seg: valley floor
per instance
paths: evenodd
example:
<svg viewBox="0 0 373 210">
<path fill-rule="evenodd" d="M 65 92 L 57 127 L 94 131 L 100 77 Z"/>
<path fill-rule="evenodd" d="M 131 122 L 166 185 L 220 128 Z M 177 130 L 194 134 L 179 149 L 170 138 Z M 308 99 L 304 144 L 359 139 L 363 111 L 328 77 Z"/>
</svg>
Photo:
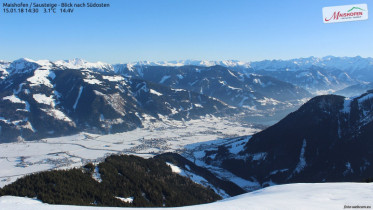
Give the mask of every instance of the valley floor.
<svg viewBox="0 0 373 210">
<path fill-rule="evenodd" d="M 222 209 L 226 210 L 255 209 L 326 209 L 330 210 L 335 209 L 371 209 L 373 205 L 373 183 L 316 183 L 314 184 L 295 184 L 279 185 L 265 188 L 260 190 L 215 202 L 213 203 L 194 206 L 180 207 L 174 209 L 191 209 L 195 210 Z M 41 210 L 46 209 L 70 209 L 89 210 L 98 209 L 102 210 L 107 209 L 116 209 L 118 208 L 100 207 L 83 207 L 77 206 L 55 205 L 44 204 L 39 201 L 29 198 L 24 198 L 9 196 L 0 197 L 0 208 L 4 210 L 33 209 Z M 162 209 L 160 208 L 151 208 L 154 209 Z M 138 209 L 145 209 L 143 208 L 135 208 Z"/>
<path fill-rule="evenodd" d="M 146 127 L 123 133 L 108 135 L 99 135 L 84 133 L 71 136 L 56 138 L 43 139 L 39 141 L 32 141 L 0 144 L 0 164 L 2 168 L 0 171 L 0 188 L 15 181 L 18 178 L 31 173 L 55 169 L 63 169 L 79 167 L 89 162 L 98 162 L 102 160 L 107 156 L 111 154 L 133 154 L 144 157 L 151 157 L 157 154 L 168 152 L 176 152 L 181 153 L 186 152 L 186 145 L 192 145 L 191 149 L 195 151 L 195 146 L 203 142 L 209 145 L 208 141 L 222 139 L 232 138 L 237 136 L 250 135 L 259 131 L 255 126 L 238 122 L 225 118 L 205 117 L 198 120 L 193 120 L 184 122 L 180 121 L 167 121 L 154 123 L 150 122 L 145 123 Z"/>
</svg>

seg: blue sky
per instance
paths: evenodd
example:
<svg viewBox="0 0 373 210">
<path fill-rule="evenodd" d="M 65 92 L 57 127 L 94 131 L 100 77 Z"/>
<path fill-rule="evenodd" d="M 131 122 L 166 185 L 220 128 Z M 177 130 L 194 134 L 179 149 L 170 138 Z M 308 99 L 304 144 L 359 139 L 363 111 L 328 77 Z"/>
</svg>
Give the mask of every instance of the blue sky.
<svg viewBox="0 0 373 210">
<path fill-rule="evenodd" d="M 246 61 L 254 61 L 268 59 L 286 59 L 313 56 L 320 57 L 328 55 L 373 57 L 373 20 L 328 24 L 324 24 L 322 20 L 322 7 L 351 4 L 366 3 L 371 7 L 370 1 L 348 0 L 245 0 L 99 0 L 95 2 L 106 2 L 111 4 L 111 8 L 99 9 L 76 9 L 75 14 L 58 14 L 54 15 L 42 14 L 5 14 L 0 11 L 0 60 L 12 60 L 23 57 L 34 59 L 45 59 L 54 60 L 78 58 L 83 58 L 90 61 L 101 61 L 111 63 L 123 63 L 142 60 L 147 60 L 151 61 L 192 59 L 199 60 L 225 60 L 230 59 Z M 58 0 L 46 0 L 41 2 L 67 2 Z M 75 0 L 71 2 L 86 2 L 88 1 Z M 31 1 L 23 0 L 24 4 Z"/>
</svg>

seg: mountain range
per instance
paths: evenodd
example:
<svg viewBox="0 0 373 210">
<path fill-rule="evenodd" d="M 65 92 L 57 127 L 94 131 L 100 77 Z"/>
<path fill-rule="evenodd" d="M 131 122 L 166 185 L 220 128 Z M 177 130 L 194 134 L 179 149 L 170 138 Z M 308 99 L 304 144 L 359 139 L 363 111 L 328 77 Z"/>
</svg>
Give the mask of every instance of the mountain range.
<svg viewBox="0 0 373 210">
<path fill-rule="evenodd" d="M 78 132 L 83 130 L 96 133 L 108 133 L 121 132 L 141 127 L 144 121 L 161 120 L 166 117 L 172 119 L 185 120 L 208 114 L 236 113 L 236 109 L 214 98 L 186 90 L 174 89 L 139 79 L 132 79 L 102 71 L 100 72 L 88 69 L 71 69 L 65 66 L 59 66 L 58 62 L 41 61 L 35 62 L 24 59 L 11 62 L 7 70 L 6 78 L 0 82 L 0 94 L 1 98 L 0 105 L 1 114 L 0 123 L 1 128 L 0 141 L 30 140 L 45 137 L 67 135 Z"/>
<path fill-rule="evenodd" d="M 275 184 L 306 182 L 325 182 L 358 181 L 371 177 L 373 173 L 373 143 L 372 139 L 373 133 L 373 90 L 353 98 L 334 95 L 327 95 L 315 97 L 274 125 L 249 137 L 240 137 L 244 140 L 240 145 L 234 144 L 223 145 L 217 148 L 205 150 L 205 155 L 201 159 L 205 164 L 223 168 L 246 180 L 257 182 L 263 187 Z"/>
<path fill-rule="evenodd" d="M 230 196 L 276 184 L 327 182 L 353 182 L 371 179 L 373 172 L 373 143 L 370 139 L 373 135 L 373 96 L 371 72 L 372 59 L 357 57 L 353 58 L 337 57 L 312 58 L 283 61 L 267 61 L 246 63 L 233 61 L 210 62 L 192 61 L 122 64 L 91 63 L 80 59 L 65 61 L 35 61 L 28 59 L 21 59 L 10 62 L 0 61 L 0 143 L 69 135 L 80 132 L 107 134 L 132 130 L 151 122 L 171 120 L 185 121 L 199 118 L 206 115 L 223 116 L 244 116 L 257 115 L 264 118 L 271 113 L 282 113 L 286 116 L 273 125 L 253 135 L 218 140 L 219 144 L 211 144 L 207 147 L 202 146 L 202 142 L 197 142 L 195 147 L 180 155 L 176 154 L 164 154 L 154 158 L 163 161 L 162 168 L 171 176 L 175 169 L 182 175 L 195 179 L 204 180 L 202 184 Z M 104 180 L 123 180 L 124 174 L 100 163 L 98 168 L 92 164 L 87 168 L 88 182 L 93 182 L 97 173 L 103 175 Z M 121 193 L 108 196 L 117 203 L 131 195 L 120 189 Z M 132 190 L 136 188 L 137 198 L 146 203 L 147 196 L 143 195 L 144 190 L 134 185 Z M 165 196 L 156 191 L 155 201 L 158 207 L 164 205 Z M 136 168 L 140 173 L 149 174 L 149 164 L 144 162 L 144 168 Z M 342 95 L 316 95 L 326 92 L 338 93 Z M 155 185 L 153 180 L 146 183 L 146 187 Z M 92 196 L 88 199 L 89 205 L 95 202 Z M 135 167 L 130 160 L 128 164 L 129 168 Z M 82 170 L 72 169 L 81 174 Z M 116 166 L 121 169 L 122 164 Z M 52 190 L 56 186 L 50 185 Z"/>
<path fill-rule="evenodd" d="M 98 133 L 110 133 L 121 132 L 141 127 L 149 121 L 161 121 L 166 119 L 185 120 L 196 118 L 210 114 L 219 116 L 236 114 L 241 113 L 243 108 L 264 110 L 277 108 L 282 109 L 299 105 L 304 98 L 311 96 L 308 92 L 292 85 L 269 77 L 254 76 L 250 77 L 231 71 L 225 67 L 215 66 L 200 70 L 196 67 L 186 66 L 182 76 L 180 70 L 166 69 L 161 71 L 153 78 L 143 78 L 139 76 L 126 74 L 118 70 L 114 71 L 111 65 L 100 63 L 90 63 L 79 59 L 68 61 L 35 61 L 28 59 L 20 59 L 12 62 L 2 62 L 0 88 L 0 124 L 1 128 L 0 142 L 28 140 L 72 134 L 83 131 Z M 172 77 L 182 80 L 183 86 L 174 85 L 165 80 L 170 77 L 166 73 L 172 73 Z M 188 85 L 192 79 L 198 79 L 195 84 L 199 91 L 192 85 Z M 147 76 L 150 71 L 144 70 Z M 219 77 L 212 77 L 215 73 Z"/>
<path fill-rule="evenodd" d="M 373 63 L 371 58 L 329 57 L 320 58 L 311 57 L 284 61 L 278 60 L 245 63 L 237 61 L 204 61 L 142 62 L 112 65 L 100 62 L 94 63 L 79 59 L 57 61 L 21 59 L 10 62 L 0 60 L 0 132 L 0 142 L 28 140 L 72 134 L 83 131 L 98 133 L 110 133 L 121 132 L 141 127 L 149 121 L 161 121 L 166 119 L 186 120 L 208 115 L 225 116 L 239 114 L 247 117 L 256 116 L 263 121 L 278 120 L 298 107 L 315 95 L 356 87 L 363 92 L 370 88 L 367 84 L 373 80 L 370 76 Z"/>
<path fill-rule="evenodd" d="M 322 58 L 312 57 L 287 60 L 268 60 L 253 62 L 245 62 L 233 60 L 223 61 L 197 61 L 191 60 L 164 62 L 139 62 L 127 64 L 128 68 L 133 68 L 137 66 L 169 66 L 178 67 L 188 65 L 192 65 L 208 67 L 216 65 L 224 66 L 247 75 L 254 73 L 261 75 L 267 75 L 283 81 L 288 82 L 303 88 L 317 95 L 321 93 L 331 93 L 351 85 L 359 84 L 363 82 L 373 82 L 373 77 L 371 73 L 373 69 L 373 58 L 363 58 L 359 56 L 355 57 L 341 57 L 327 56 Z M 115 64 L 114 69 L 119 67 Z"/>
</svg>

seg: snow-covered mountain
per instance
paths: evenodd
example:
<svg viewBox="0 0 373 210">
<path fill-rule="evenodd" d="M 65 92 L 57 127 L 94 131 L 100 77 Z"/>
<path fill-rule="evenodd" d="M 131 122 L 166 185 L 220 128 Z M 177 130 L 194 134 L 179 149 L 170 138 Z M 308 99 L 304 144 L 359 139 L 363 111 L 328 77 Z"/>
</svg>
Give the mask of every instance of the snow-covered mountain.
<svg viewBox="0 0 373 210">
<path fill-rule="evenodd" d="M 360 95 L 360 94 L 373 89 L 373 82 L 369 83 L 363 83 L 350 86 L 347 87 L 341 90 L 335 92 L 334 94 L 339 95 L 341 95 L 347 97 L 352 97 Z"/>
<path fill-rule="evenodd" d="M 316 95 L 320 95 L 324 94 L 333 93 L 334 91 L 342 89 L 353 84 L 359 84 L 361 81 L 352 78 L 345 72 L 337 69 L 333 70 L 328 70 L 321 67 L 312 66 L 311 67 L 296 71 L 281 71 L 283 70 L 276 71 L 260 70 L 254 71 L 258 74 L 271 76 L 280 80 L 288 82 L 303 88 L 307 90 Z"/>
<path fill-rule="evenodd" d="M 1 135 L 11 139 L 19 139 L 37 138 L 41 132 L 45 136 L 55 136 L 83 130 L 98 132 L 116 132 L 135 128 L 142 125 L 143 121 L 152 117 L 161 120 L 164 116 L 182 120 L 214 113 L 238 112 L 236 108 L 244 109 L 252 115 L 265 116 L 274 116 L 280 112 L 280 117 L 304 103 L 311 95 L 308 91 L 319 94 L 332 91 L 356 84 L 361 84 L 360 78 L 369 80 L 371 73 L 372 59 L 359 57 L 351 58 L 326 57 L 322 58 L 311 57 L 284 61 L 267 61 L 246 63 L 237 61 L 194 61 L 190 60 L 169 62 L 143 62 L 112 65 L 99 62 L 93 63 L 80 59 L 53 61 L 44 60 L 36 61 L 24 58 L 12 62 L 0 61 L 1 121 Z"/>
<path fill-rule="evenodd" d="M 223 101 L 228 104 L 234 106 L 247 108 L 253 110 L 257 110 L 284 109 L 295 106 L 300 104 L 304 98 L 310 98 L 311 94 L 304 90 L 289 83 L 283 82 L 268 76 L 263 76 L 255 74 L 245 75 L 239 72 L 234 71 L 224 66 L 213 66 L 209 67 L 191 66 L 190 65 L 177 67 L 161 66 L 135 66 L 129 69 L 128 66 L 116 65 L 115 69 L 117 73 L 135 78 L 139 78 L 173 88 L 177 88 L 184 89 L 213 97 Z"/>
<path fill-rule="evenodd" d="M 230 198 L 208 204 L 180 207 L 174 209 L 186 210 L 190 209 L 197 210 L 221 209 L 230 210 L 261 209 L 318 209 L 322 209 L 363 208 L 367 208 L 372 206 L 373 194 L 373 183 L 313 183 L 311 184 L 293 184 L 273 186 L 264 189 Z M 35 199 L 10 196 L 0 197 L 0 207 L 5 210 L 24 209 L 37 210 L 52 209 L 61 210 L 65 209 L 82 210 L 111 210 L 117 208 L 105 207 L 89 207 L 45 204 Z M 147 208 L 135 208 L 143 210 Z M 154 209 L 165 209 L 163 208 L 151 208 Z"/>
<path fill-rule="evenodd" d="M 291 83 L 303 88 L 316 95 L 334 92 L 355 84 L 362 84 L 365 82 L 373 82 L 373 58 L 363 58 L 359 56 L 355 57 L 339 57 L 328 56 L 320 58 L 314 57 L 292 59 L 288 60 L 269 60 L 248 62 L 244 62 L 235 60 L 215 61 L 193 60 L 161 61 L 157 62 L 143 61 L 135 62 L 124 64 L 118 64 L 112 65 L 100 62 L 92 63 L 81 59 L 63 60 L 52 62 L 57 66 L 61 68 L 78 69 L 86 68 L 100 72 L 122 72 L 126 69 L 134 71 L 142 68 L 146 66 L 167 67 L 197 66 L 204 67 L 212 67 L 217 65 L 229 68 L 231 70 L 239 72 L 248 75 L 254 73 L 256 74 L 270 76 L 282 81 Z M 4 66 L 9 65 L 9 62 L 0 61 L 0 74 L 3 74 Z"/>
<path fill-rule="evenodd" d="M 208 148 L 203 155 L 199 157 L 199 164 L 221 167 L 242 178 L 249 181 L 259 183 L 262 187 L 279 183 L 310 182 L 358 181 L 371 177 L 373 173 L 373 143 L 371 139 L 373 135 L 373 92 L 372 91 L 351 99 L 340 96 L 332 95 L 319 96 L 314 98 L 276 124 L 250 137 L 243 137 L 241 142 L 219 146 L 218 148 Z"/>
<path fill-rule="evenodd" d="M 54 64 L 59 67 L 61 68 L 70 69 L 89 69 L 94 71 L 103 72 L 113 72 L 114 70 L 113 66 L 112 65 L 101 62 L 98 62 L 94 63 L 83 60 L 84 59 L 74 58 L 76 59 L 68 60 L 63 60 L 55 61 Z"/>
<path fill-rule="evenodd" d="M 366 69 L 371 69 L 373 65 L 373 58 L 363 58 L 359 56 L 353 57 L 340 57 L 328 56 L 320 58 L 311 56 L 306 58 L 298 58 L 287 60 L 269 60 L 246 62 L 235 60 L 216 61 L 196 60 L 190 60 L 166 61 L 152 62 L 148 61 L 144 61 L 129 63 L 132 66 L 142 65 L 143 66 L 179 66 L 192 65 L 203 66 L 208 67 L 216 65 L 220 65 L 226 67 L 230 67 L 251 68 L 255 70 L 261 70 L 276 71 L 281 70 L 292 71 L 296 71 L 309 68 L 313 66 L 320 67 L 328 69 L 339 69 L 346 72 L 351 73 L 361 70 Z"/>
<path fill-rule="evenodd" d="M 348 73 L 353 73 L 360 70 L 372 68 L 373 64 L 373 58 L 363 58 L 359 56 L 353 57 L 341 57 L 328 56 L 320 58 L 314 57 L 292 59 L 288 60 L 268 60 L 253 62 L 250 63 L 251 67 L 256 70 L 269 70 L 276 71 L 280 69 L 288 71 L 296 71 L 300 70 L 314 66 L 329 69 L 339 69 Z"/>
<path fill-rule="evenodd" d="M 10 63 L 6 70 L 9 74 L 0 83 L 0 123 L 1 129 L 0 142 L 12 141 L 25 139 L 30 140 L 45 137 L 66 135 L 82 131 L 87 131 L 97 133 L 112 133 L 134 129 L 142 126 L 144 121 L 155 120 L 162 120 L 166 118 L 186 120 L 210 114 L 236 113 L 236 109 L 216 99 L 186 90 L 174 89 L 138 79 L 132 79 L 95 69 L 91 70 L 86 68 L 76 69 L 85 65 L 93 66 L 84 62 L 79 62 L 77 68 L 71 69 L 67 66 L 61 66 L 49 61 L 34 61 L 27 59 L 21 59 Z"/>
<path fill-rule="evenodd" d="M 317 95 L 331 92 L 339 90 L 351 85 L 358 84 L 362 82 L 373 82 L 373 58 L 351 57 L 338 57 L 328 56 L 322 58 L 312 57 L 287 60 L 269 60 L 250 62 L 245 62 L 233 60 L 221 61 L 207 61 L 185 60 L 166 62 L 148 62 L 146 61 L 127 64 L 128 68 L 132 69 L 137 66 L 168 66 L 177 67 L 189 65 L 208 67 L 216 65 L 224 66 L 247 75 L 254 73 L 274 77 L 282 81 L 288 82 L 303 88 Z M 117 69 L 118 65 L 113 66 Z"/>
<path fill-rule="evenodd" d="M 340 57 L 326 56 L 328 57 L 318 58 L 314 57 L 286 60 L 268 60 L 250 63 L 252 68 L 243 70 L 246 72 L 251 72 L 253 71 L 265 75 L 270 75 L 278 79 L 289 82 L 304 88 L 311 92 L 316 94 L 323 93 L 330 93 L 334 91 L 342 89 L 348 86 L 365 82 L 373 82 L 373 58 L 351 57 Z"/>
<path fill-rule="evenodd" d="M 142 61 L 129 63 L 127 64 L 129 67 L 138 66 L 162 66 L 175 67 L 186 66 L 188 65 L 209 67 L 218 65 L 226 67 L 235 67 L 246 68 L 250 68 L 250 63 L 236 60 L 213 61 L 202 60 L 178 60 L 174 61 L 157 61 L 159 62 Z"/>
<path fill-rule="evenodd" d="M 348 58 L 335 58 L 337 63 L 351 59 L 351 62 L 362 62 L 361 69 L 344 69 L 319 64 L 323 61 L 307 61 L 281 69 L 286 64 L 270 64 L 264 61 L 262 70 L 252 63 L 246 64 L 233 61 L 224 63 L 190 62 L 147 63 L 112 65 L 99 62 L 92 63 L 79 59 L 52 62 L 47 60 L 35 61 L 28 59 L 21 59 L 11 62 L 0 61 L 0 142 L 27 140 L 66 135 L 83 131 L 106 134 L 130 130 L 140 127 L 149 122 L 162 121 L 168 119 L 184 121 L 206 115 L 234 115 L 245 109 L 264 112 L 295 107 L 311 95 L 303 89 L 284 81 L 291 81 L 309 90 L 321 91 L 340 88 L 355 82 L 360 83 L 359 75 L 369 72 L 369 64 L 363 65 L 366 60 Z M 372 177 L 373 145 L 371 140 L 373 127 L 373 91 L 350 99 L 334 95 L 314 97 L 297 111 L 290 114 L 278 123 L 255 135 L 221 140 L 228 143 L 207 147 L 197 146 L 201 150 L 188 151 L 192 156 L 186 158 L 198 166 L 204 167 L 221 180 L 228 180 L 247 191 L 281 183 L 304 182 L 359 181 L 365 178 Z M 279 200 L 279 206 L 289 197 L 296 198 L 294 208 L 298 207 L 305 197 L 318 195 L 312 205 L 323 197 L 332 195 L 331 191 L 337 187 L 326 184 L 327 188 L 305 185 L 300 188 L 267 188 L 238 198 L 212 204 L 199 206 L 195 208 L 224 208 L 243 209 L 256 204 L 258 197 L 262 192 L 268 192 L 272 197 L 264 197 L 260 201 L 262 207 L 264 200 L 270 209 L 274 203 L 267 201 L 272 199 Z M 128 140 L 124 137 L 112 144 L 106 142 L 99 148 L 88 134 L 85 142 L 93 142 L 89 151 L 105 150 L 99 149 L 112 146 L 111 151 Z M 338 184 L 339 188 L 344 187 L 349 190 L 338 191 L 344 202 L 356 194 L 361 188 L 349 185 Z M 184 173 L 191 172 L 196 179 L 212 181 L 207 177 L 197 173 L 191 163 L 185 161 L 178 166 Z M 36 160 L 35 156 L 22 157 L 18 155 L 12 158 L 21 162 L 16 168 L 31 162 L 22 161 L 28 158 Z M 330 196 L 334 203 L 326 204 L 335 207 L 343 204 L 337 198 Z M 87 149 L 73 137 L 70 144 Z M 275 193 L 283 190 L 295 192 L 273 197 Z M 4 202 L 10 202 L 0 198 L 0 207 L 9 208 Z M 301 194 L 305 188 L 318 194 Z M 43 141 L 58 145 L 66 144 L 62 142 L 56 143 L 49 139 Z M 149 144 L 156 144 L 160 139 L 151 139 Z M 38 204 L 37 208 L 48 208 L 48 205 Z M 74 153 L 63 151 L 64 154 L 74 157 Z M 361 202 L 365 204 L 361 197 L 352 197 Z M 134 151 L 119 149 L 114 152 Z M 273 70 L 271 66 L 278 66 L 278 70 Z M 368 188 L 364 195 L 371 194 Z M 57 160 L 48 156 L 49 161 Z M 56 155 L 48 150 L 48 155 Z M 316 205 L 326 205 L 324 201 Z"/>
<path fill-rule="evenodd" d="M 10 63 L 10 62 L 1 61 L 0 59 L 0 79 L 5 79 L 8 74 L 10 74 L 5 70 L 9 67 Z"/>
</svg>

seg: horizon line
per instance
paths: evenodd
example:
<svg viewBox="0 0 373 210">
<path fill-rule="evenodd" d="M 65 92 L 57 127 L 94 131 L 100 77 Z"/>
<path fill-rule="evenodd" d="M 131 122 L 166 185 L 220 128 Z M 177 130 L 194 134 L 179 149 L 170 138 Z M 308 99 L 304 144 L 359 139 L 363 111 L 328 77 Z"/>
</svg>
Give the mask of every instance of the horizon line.
<svg viewBox="0 0 373 210">
<path fill-rule="evenodd" d="M 86 59 L 82 58 L 62 59 L 55 60 L 45 59 L 34 59 L 27 57 L 23 57 L 9 61 L 10 60 L 4 60 L 0 59 L 0 62 L 7 62 L 11 63 L 15 61 L 25 59 L 23 60 L 28 60 L 36 62 L 39 61 L 47 61 L 55 63 L 55 62 L 62 61 L 69 62 L 67 61 L 77 60 L 81 60 L 90 63 L 100 63 L 112 65 L 128 64 L 145 63 L 145 62 L 152 63 L 160 64 L 164 63 L 165 64 L 169 63 L 186 61 L 197 62 L 224 62 L 228 61 L 235 62 L 241 62 L 245 64 L 256 63 L 254 62 L 273 61 L 287 61 L 299 59 L 306 59 L 310 58 L 323 59 L 330 57 L 337 58 L 356 58 L 358 57 L 366 59 L 373 59 L 373 56 L 364 57 L 359 55 L 353 56 L 340 56 L 326 55 L 328 56 L 323 56 L 319 57 L 315 56 L 301 57 L 296 57 L 288 59 L 264 59 L 260 60 L 246 61 L 234 59 L 212 60 L 186 59 L 164 60 L 153 61 L 149 60 L 140 60 L 128 62 L 111 63 L 98 60 L 99 61 L 90 61 Z"/>
</svg>

